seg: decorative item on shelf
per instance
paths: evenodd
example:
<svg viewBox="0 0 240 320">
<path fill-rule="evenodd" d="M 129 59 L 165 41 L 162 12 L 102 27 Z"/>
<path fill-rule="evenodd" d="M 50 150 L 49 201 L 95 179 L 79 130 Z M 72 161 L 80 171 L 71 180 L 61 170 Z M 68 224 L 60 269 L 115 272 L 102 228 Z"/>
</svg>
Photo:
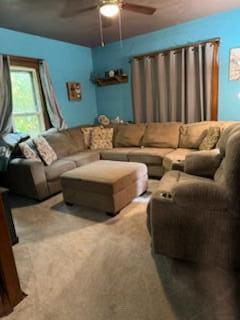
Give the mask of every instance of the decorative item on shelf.
<svg viewBox="0 0 240 320">
<path fill-rule="evenodd" d="M 114 70 L 110 70 L 105 72 L 104 75 L 106 76 L 102 77 L 97 77 L 93 80 L 92 76 L 89 78 L 99 86 L 104 86 L 117 84 L 126 83 L 128 82 L 128 75 L 122 71 L 124 70 L 122 69 L 116 69 Z"/>
<path fill-rule="evenodd" d="M 114 70 L 116 76 L 122 76 L 123 74 L 123 69 L 118 69 Z"/>
<path fill-rule="evenodd" d="M 229 76 L 230 80 L 240 80 L 240 48 L 234 48 L 230 50 L 230 59 Z"/>
<path fill-rule="evenodd" d="M 100 125 L 107 126 L 110 124 L 110 119 L 105 115 L 99 115 L 98 118 L 98 122 Z"/>
<path fill-rule="evenodd" d="M 82 98 L 81 87 L 80 83 L 78 82 L 67 82 L 68 97 L 70 101 L 76 101 L 81 99 Z"/>
<path fill-rule="evenodd" d="M 105 73 L 105 78 L 111 78 L 115 76 L 115 71 L 114 70 L 110 70 L 106 72 Z"/>
<path fill-rule="evenodd" d="M 121 124 L 119 123 L 123 124 L 121 123 L 127 123 L 123 120 L 119 118 L 121 117 L 117 116 L 116 118 L 111 120 L 111 123 L 116 124 Z"/>
</svg>

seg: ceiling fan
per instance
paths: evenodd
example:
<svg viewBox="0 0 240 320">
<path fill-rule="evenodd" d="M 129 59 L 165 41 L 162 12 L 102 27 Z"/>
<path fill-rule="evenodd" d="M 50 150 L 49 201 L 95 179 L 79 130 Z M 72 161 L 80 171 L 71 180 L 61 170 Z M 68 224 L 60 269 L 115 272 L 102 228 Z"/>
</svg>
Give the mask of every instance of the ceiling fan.
<svg viewBox="0 0 240 320">
<path fill-rule="evenodd" d="M 71 0 L 71 2 L 67 1 L 67 2 L 62 14 L 62 17 L 72 17 L 94 10 L 99 9 L 100 14 L 106 17 L 111 18 L 115 16 L 119 13 L 121 9 L 141 14 L 149 15 L 153 15 L 157 9 L 153 7 L 136 4 L 130 3 L 123 0 L 100 0 L 95 3 L 95 4 L 88 7 L 82 8 L 77 8 L 77 7 L 80 2 L 80 1 L 76 2 L 75 0 Z"/>
<path fill-rule="evenodd" d="M 111 26 L 113 22 L 113 17 L 118 16 L 119 32 L 121 47 L 122 45 L 122 38 L 121 15 L 121 10 L 127 10 L 136 13 L 147 15 L 153 15 L 157 9 L 153 7 L 135 4 L 127 2 L 124 0 L 95 0 L 93 5 L 83 8 L 79 8 L 79 0 L 68 0 L 63 11 L 61 16 L 65 18 L 78 16 L 79 15 L 96 10 L 98 10 L 100 31 L 101 45 L 104 46 L 103 28 Z M 89 0 L 85 2 L 89 2 Z"/>
</svg>

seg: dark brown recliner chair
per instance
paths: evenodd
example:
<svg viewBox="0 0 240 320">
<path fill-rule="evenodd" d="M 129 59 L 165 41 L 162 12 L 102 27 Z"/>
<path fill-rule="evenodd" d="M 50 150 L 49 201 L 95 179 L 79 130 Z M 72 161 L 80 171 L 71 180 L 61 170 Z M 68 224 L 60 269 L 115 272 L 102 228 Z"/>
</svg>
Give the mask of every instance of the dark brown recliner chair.
<svg viewBox="0 0 240 320">
<path fill-rule="evenodd" d="M 217 145 L 219 154 L 216 150 L 208 152 L 197 152 L 187 157 L 185 161 L 185 172 L 173 171 L 166 173 L 160 181 L 158 191 L 154 193 L 148 207 L 148 219 L 154 253 L 200 263 L 212 263 L 226 267 L 240 267 L 240 125 L 234 125 L 224 131 Z M 214 172 L 210 173 L 212 168 Z"/>
</svg>

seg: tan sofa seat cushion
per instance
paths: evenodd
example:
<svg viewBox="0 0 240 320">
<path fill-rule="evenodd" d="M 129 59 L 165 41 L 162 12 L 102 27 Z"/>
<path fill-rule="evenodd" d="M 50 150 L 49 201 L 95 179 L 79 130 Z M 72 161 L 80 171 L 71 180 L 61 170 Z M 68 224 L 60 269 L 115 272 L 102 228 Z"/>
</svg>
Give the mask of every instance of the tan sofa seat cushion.
<svg viewBox="0 0 240 320">
<path fill-rule="evenodd" d="M 162 193 L 171 193 L 173 194 L 174 189 L 178 183 L 184 183 L 193 182 L 198 183 L 205 182 L 210 184 L 214 184 L 213 180 L 208 178 L 190 175 L 186 173 L 178 171 L 172 171 L 165 173 L 165 174 L 160 181 L 156 191 L 153 195 L 153 198 L 158 198 L 161 194 Z"/>
<path fill-rule="evenodd" d="M 88 150 L 90 151 L 85 151 L 68 156 L 63 158 L 63 160 L 71 161 L 74 162 L 76 167 L 78 167 L 89 163 L 95 161 L 99 160 L 100 156 L 99 152 L 95 151 L 92 151 Z"/>
<path fill-rule="evenodd" d="M 123 125 L 119 126 L 116 135 L 114 145 L 116 147 L 137 147 L 142 145 L 142 140 L 144 133 L 146 125 L 144 124 L 130 124 L 126 125 Z"/>
<path fill-rule="evenodd" d="M 172 122 L 168 122 L 170 123 L 151 123 L 147 125 L 144 135 L 143 140 L 143 145 L 146 147 L 151 147 L 170 148 L 176 148 L 178 147 L 179 139 L 179 130 L 182 123 Z"/>
<path fill-rule="evenodd" d="M 121 161 L 128 161 L 128 154 L 136 150 L 140 150 L 140 148 L 115 148 L 111 150 L 104 150 L 100 151 L 100 155 L 102 160 L 106 160 Z"/>
<path fill-rule="evenodd" d="M 169 148 L 143 148 L 138 150 L 130 152 L 128 155 L 128 157 L 129 161 L 138 162 L 148 164 L 154 164 L 161 165 L 162 163 L 162 161 L 165 155 L 173 151 L 173 149 Z"/>
<path fill-rule="evenodd" d="M 43 136 L 47 141 L 57 155 L 58 159 L 60 159 L 64 157 L 75 153 L 79 151 L 78 150 L 77 146 L 76 148 L 74 142 L 69 133 L 67 130 L 61 130 L 63 131 L 59 131 L 52 133 L 51 132 L 43 135 Z"/>
<path fill-rule="evenodd" d="M 75 169 L 63 174 L 61 177 L 64 187 L 67 187 L 68 182 L 72 187 L 80 188 L 83 190 L 93 192 L 98 192 L 102 194 L 114 194 L 119 192 L 130 185 L 132 183 L 142 178 L 143 177 L 147 176 L 147 167 L 143 164 L 137 163 L 106 161 L 101 160 L 89 164 L 85 166 Z"/>
<path fill-rule="evenodd" d="M 48 181 L 54 180 L 60 177 L 62 173 L 73 169 L 77 167 L 76 166 L 74 162 L 61 159 L 53 163 L 52 165 L 48 166 L 45 167 L 45 171 L 46 177 Z"/>
<path fill-rule="evenodd" d="M 189 149 L 179 148 L 171 152 L 166 155 L 165 156 L 163 160 L 163 166 L 165 170 L 169 171 L 173 169 L 174 164 L 184 161 L 186 156 L 191 153 L 197 151 L 194 149 Z"/>
</svg>

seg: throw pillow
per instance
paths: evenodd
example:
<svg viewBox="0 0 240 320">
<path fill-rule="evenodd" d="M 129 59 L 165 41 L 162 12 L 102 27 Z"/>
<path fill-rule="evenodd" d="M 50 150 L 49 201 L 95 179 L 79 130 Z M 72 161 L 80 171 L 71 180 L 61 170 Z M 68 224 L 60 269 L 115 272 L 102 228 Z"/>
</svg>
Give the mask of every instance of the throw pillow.
<svg viewBox="0 0 240 320">
<path fill-rule="evenodd" d="M 218 127 L 210 127 L 206 136 L 202 141 L 199 147 L 199 150 L 209 150 L 214 149 L 220 137 L 220 128 Z"/>
<path fill-rule="evenodd" d="M 21 151 L 21 152 L 26 159 L 37 160 L 41 161 L 39 157 L 35 151 L 36 150 L 34 150 L 25 142 L 21 142 L 23 143 L 19 143 L 19 147 Z"/>
<path fill-rule="evenodd" d="M 91 134 L 94 128 L 95 127 L 88 127 L 86 128 L 81 128 L 81 130 L 83 134 L 84 143 L 86 148 L 90 148 L 91 142 Z"/>
<path fill-rule="evenodd" d="M 112 149 L 113 147 L 113 128 L 96 128 L 92 130 L 91 135 L 91 142 L 90 149 L 94 150 L 99 149 Z"/>
<path fill-rule="evenodd" d="M 46 165 L 50 165 L 55 161 L 57 160 L 57 156 L 55 152 L 44 137 L 39 137 L 34 139 L 34 142 L 36 146 L 36 148 L 40 156 Z"/>
</svg>

